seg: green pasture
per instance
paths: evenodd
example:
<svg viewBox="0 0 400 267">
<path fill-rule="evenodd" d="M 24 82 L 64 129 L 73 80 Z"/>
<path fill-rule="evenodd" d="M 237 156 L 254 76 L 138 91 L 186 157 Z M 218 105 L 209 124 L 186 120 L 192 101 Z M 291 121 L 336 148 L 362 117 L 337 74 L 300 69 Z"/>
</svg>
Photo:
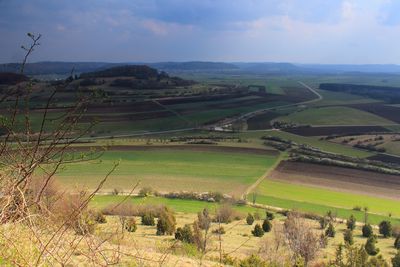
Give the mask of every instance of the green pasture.
<svg viewBox="0 0 400 267">
<path fill-rule="evenodd" d="M 325 107 L 321 108 L 311 108 L 301 111 L 290 114 L 290 115 L 275 119 L 281 121 L 293 122 L 298 124 L 315 125 L 377 125 L 394 124 L 394 122 L 370 113 L 363 111 L 347 107 Z"/>
<path fill-rule="evenodd" d="M 363 217 L 363 212 L 352 210 L 355 206 L 364 207 L 368 207 L 370 214 L 369 218 L 371 223 L 379 223 L 383 218 L 387 218 L 390 213 L 393 217 L 391 219 L 398 224 L 400 223 L 400 205 L 399 201 L 374 197 L 364 195 L 341 192 L 325 189 L 276 181 L 266 179 L 256 188 L 257 196 L 257 203 L 284 208 L 293 209 L 324 215 L 328 210 L 337 211 L 338 217 L 346 218 L 353 213 L 360 221 Z"/>
<path fill-rule="evenodd" d="M 181 199 L 171 199 L 160 197 L 135 197 L 133 196 L 129 197 L 125 200 L 125 196 L 101 195 L 96 195 L 91 202 L 91 206 L 97 209 L 102 209 L 108 206 L 112 205 L 116 205 L 124 201 L 123 203 L 130 203 L 138 205 L 164 205 L 172 208 L 175 212 L 192 213 L 196 213 L 206 208 L 213 212 L 222 204 L 202 201 Z M 254 212 L 259 209 L 244 205 L 233 205 L 233 209 L 243 213 Z"/>
<path fill-rule="evenodd" d="M 131 190 L 136 183 L 140 182 L 139 187 L 149 186 L 163 192 L 167 192 L 183 190 L 199 192 L 210 191 L 218 191 L 238 196 L 272 166 L 276 160 L 274 156 L 239 153 L 170 150 L 142 151 L 136 151 L 132 148 L 132 151 L 106 151 L 99 161 L 84 162 L 68 165 L 58 176 L 61 182 L 69 186 L 74 185 L 81 185 L 93 189 L 110 169 L 111 170 L 115 162 L 120 161 L 119 165 L 114 173 L 109 178 L 103 187 L 103 191 L 111 191 L 115 188 L 125 191 Z"/>
</svg>

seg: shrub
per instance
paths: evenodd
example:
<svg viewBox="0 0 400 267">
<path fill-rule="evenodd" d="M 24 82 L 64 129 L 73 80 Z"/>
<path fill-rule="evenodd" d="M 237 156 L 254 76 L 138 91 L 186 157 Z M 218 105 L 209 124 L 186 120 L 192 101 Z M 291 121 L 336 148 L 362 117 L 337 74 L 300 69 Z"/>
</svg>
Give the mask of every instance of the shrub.
<svg viewBox="0 0 400 267">
<path fill-rule="evenodd" d="M 96 222 L 100 224 L 103 224 L 107 222 L 107 220 L 103 213 L 99 211 L 95 211 L 97 212 L 94 212 L 93 216 L 95 221 Z"/>
<path fill-rule="evenodd" d="M 81 235 L 93 234 L 96 226 L 96 222 L 94 217 L 92 213 L 86 211 L 78 215 L 78 218 L 72 221 L 72 227 L 74 230 L 76 234 Z"/>
<path fill-rule="evenodd" d="M 353 210 L 357 211 L 361 211 L 362 209 L 362 207 L 360 206 L 355 206 L 354 205 Z"/>
<path fill-rule="evenodd" d="M 224 228 L 221 226 L 222 227 L 218 227 L 218 228 L 213 230 L 212 233 L 215 234 L 222 235 L 226 233 Z"/>
<path fill-rule="evenodd" d="M 147 212 L 141 216 L 141 221 L 142 225 L 153 226 L 155 225 L 155 220 L 153 214 L 151 212 Z"/>
<path fill-rule="evenodd" d="M 172 235 L 175 231 L 176 224 L 176 220 L 174 215 L 172 211 L 166 207 L 163 207 L 165 208 L 161 211 L 157 224 L 157 230 L 156 234 L 159 235 Z"/>
<path fill-rule="evenodd" d="M 260 220 L 261 218 L 261 216 L 259 212 L 257 212 L 259 211 L 255 212 L 253 216 L 255 220 Z"/>
<path fill-rule="evenodd" d="M 177 229 L 175 233 L 175 239 L 187 243 L 194 243 L 194 238 L 192 229 L 190 225 L 186 224 L 182 229 L 181 227 L 177 228 Z"/>
<path fill-rule="evenodd" d="M 354 244 L 353 233 L 350 229 L 346 229 L 348 230 L 345 230 L 344 234 L 342 235 L 344 235 L 344 239 L 345 243 L 350 244 L 348 245 L 352 245 Z"/>
<path fill-rule="evenodd" d="M 319 220 L 320 227 L 321 229 L 325 229 L 327 226 L 329 222 L 328 218 L 324 217 L 321 217 Z"/>
<path fill-rule="evenodd" d="M 379 248 L 376 248 L 375 244 L 377 243 L 376 237 L 374 236 L 370 236 L 372 237 L 369 237 L 365 245 L 365 249 L 368 254 L 373 256 L 378 254 L 379 252 Z"/>
<path fill-rule="evenodd" d="M 394 247 L 397 249 L 400 249 L 400 236 L 397 236 L 394 243 Z"/>
<path fill-rule="evenodd" d="M 332 223 L 329 223 L 328 227 L 325 232 L 325 235 L 329 237 L 335 237 L 336 231 Z"/>
<path fill-rule="evenodd" d="M 234 216 L 234 211 L 231 206 L 232 205 L 227 204 L 223 204 L 223 205 L 219 207 L 216 213 L 216 216 L 215 221 L 218 222 L 225 223 L 229 223 L 233 220 Z"/>
<path fill-rule="evenodd" d="M 365 224 L 362 228 L 362 233 L 363 237 L 369 237 L 373 235 L 373 230 L 371 225 L 369 224 Z"/>
<path fill-rule="evenodd" d="M 266 218 L 271 221 L 274 219 L 274 214 L 270 212 L 266 211 Z"/>
<path fill-rule="evenodd" d="M 268 220 L 270 219 L 265 219 L 263 222 L 262 227 L 264 232 L 270 232 L 272 228 L 272 225 L 270 221 Z"/>
<path fill-rule="evenodd" d="M 392 227 L 390 221 L 382 221 L 379 225 L 379 233 L 383 235 L 386 238 L 392 236 Z"/>
<path fill-rule="evenodd" d="M 252 234 L 256 237 L 262 237 L 264 235 L 264 231 L 260 225 L 261 224 L 256 224 L 254 228 L 254 230 L 252 230 Z"/>
<path fill-rule="evenodd" d="M 239 264 L 237 265 L 240 267 L 266 267 L 271 265 L 268 262 L 264 261 L 257 255 L 252 254 L 252 255 L 244 259 L 240 260 Z"/>
<path fill-rule="evenodd" d="M 252 225 L 253 224 L 255 219 L 254 219 L 253 215 L 249 213 L 247 217 L 246 216 L 246 221 L 248 225 Z"/>
<path fill-rule="evenodd" d="M 132 218 L 127 219 L 125 223 L 125 229 L 129 232 L 135 232 L 137 229 L 136 221 L 135 218 L 131 217 Z"/>
<path fill-rule="evenodd" d="M 400 267 L 400 250 L 398 250 L 398 252 L 396 254 L 391 260 L 393 267 Z"/>
<path fill-rule="evenodd" d="M 348 219 L 346 223 L 347 229 L 351 230 L 352 232 L 355 229 L 356 225 L 356 220 L 354 216 L 352 214 L 349 219 Z"/>
<path fill-rule="evenodd" d="M 151 187 L 145 187 L 141 188 L 138 194 L 141 197 L 146 197 L 150 195 L 151 195 L 151 194 L 153 191 Z"/>
</svg>

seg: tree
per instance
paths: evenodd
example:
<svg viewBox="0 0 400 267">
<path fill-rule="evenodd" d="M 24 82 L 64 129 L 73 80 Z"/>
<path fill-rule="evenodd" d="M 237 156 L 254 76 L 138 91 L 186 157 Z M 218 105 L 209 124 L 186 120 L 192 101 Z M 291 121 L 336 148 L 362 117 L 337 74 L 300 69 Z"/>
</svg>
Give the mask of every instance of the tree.
<svg viewBox="0 0 400 267">
<path fill-rule="evenodd" d="M 382 221 L 379 225 L 379 233 L 381 234 L 386 238 L 392 236 L 392 226 L 390 221 Z"/>
<path fill-rule="evenodd" d="M 294 262 L 298 259 L 303 259 L 305 265 L 317 257 L 319 250 L 323 247 L 323 243 L 319 234 L 315 232 L 314 227 L 297 213 L 295 212 L 291 212 L 287 214 L 287 218 L 284 223 L 283 231 L 285 243 L 289 250 L 291 254 L 292 261 Z"/>
<path fill-rule="evenodd" d="M 270 221 L 268 221 L 270 220 L 266 218 L 263 222 L 262 227 L 264 232 L 270 232 L 272 228 L 272 225 Z"/>
<path fill-rule="evenodd" d="M 325 232 L 325 235 L 329 237 L 335 237 L 336 231 L 332 223 L 329 223 L 328 227 Z"/>
<path fill-rule="evenodd" d="M 371 225 L 369 224 L 365 224 L 362 228 L 362 233 L 363 237 L 367 237 L 367 238 L 371 236 L 372 234 L 373 236 L 373 230 Z"/>
<path fill-rule="evenodd" d="M 356 220 L 354 216 L 352 214 L 349 219 L 348 219 L 346 223 L 347 229 L 351 230 L 352 232 L 355 229 L 356 225 Z"/>
<path fill-rule="evenodd" d="M 354 244 L 353 233 L 350 229 L 346 229 L 344 233 L 343 232 L 344 238 L 344 240 L 346 244 L 352 245 Z"/>
<path fill-rule="evenodd" d="M 376 246 L 377 240 L 375 236 L 372 236 L 368 238 L 366 243 L 365 245 L 365 249 L 368 254 L 373 256 L 378 254 L 379 252 L 379 248 L 376 248 Z"/>
<path fill-rule="evenodd" d="M 174 215 L 172 211 L 166 207 L 164 207 L 160 214 L 157 224 L 157 230 L 156 234 L 159 235 L 172 235 L 175 231 L 176 224 L 176 220 Z"/>
<path fill-rule="evenodd" d="M 253 215 L 249 213 L 248 214 L 246 218 L 246 221 L 248 225 L 252 225 L 254 223 L 254 219 L 255 220 Z"/>
<path fill-rule="evenodd" d="M 264 231 L 260 225 L 261 224 L 256 224 L 254 228 L 254 230 L 252 230 L 252 234 L 256 237 L 262 237 L 264 235 Z"/>
<path fill-rule="evenodd" d="M 211 225 L 212 219 L 209 213 L 208 209 L 205 208 L 205 209 L 197 214 L 197 219 L 193 224 L 193 228 L 194 242 L 199 250 L 204 253 L 207 251 L 207 247 L 209 242 L 209 232 Z M 220 232 L 219 235 L 221 234 Z"/>
<path fill-rule="evenodd" d="M 391 260 L 393 267 L 400 267 L 400 250 L 398 250 L 396 254 Z"/>
<path fill-rule="evenodd" d="M 181 227 L 177 228 L 177 229 L 175 233 L 175 239 L 187 243 L 194 243 L 194 238 L 191 226 L 187 224 L 182 228 Z"/>
<path fill-rule="evenodd" d="M 397 249 L 400 249 L 400 236 L 397 236 L 394 243 L 394 247 Z"/>
</svg>

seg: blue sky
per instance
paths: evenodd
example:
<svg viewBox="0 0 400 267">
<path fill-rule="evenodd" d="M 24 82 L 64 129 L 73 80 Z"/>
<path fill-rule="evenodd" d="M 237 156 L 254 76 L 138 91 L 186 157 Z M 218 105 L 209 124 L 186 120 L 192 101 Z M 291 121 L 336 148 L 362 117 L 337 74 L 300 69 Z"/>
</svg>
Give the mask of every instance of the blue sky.
<svg viewBox="0 0 400 267">
<path fill-rule="evenodd" d="M 27 43 L 26 32 L 42 33 L 43 37 L 40 48 L 33 54 L 32 61 L 50 60 L 75 61 L 102 61 L 117 62 L 140 61 L 150 62 L 161 61 L 184 61 L 193 60 L 263 62 L 268 61 L 306 63 L 341 63 L 356 64 L 389 63 L 400 64 L 400 1 L 396 0 L 78 0 L 0 0 L 0 62 L 12 62 L 22 60 L 21 44 Z"/>
</svg>

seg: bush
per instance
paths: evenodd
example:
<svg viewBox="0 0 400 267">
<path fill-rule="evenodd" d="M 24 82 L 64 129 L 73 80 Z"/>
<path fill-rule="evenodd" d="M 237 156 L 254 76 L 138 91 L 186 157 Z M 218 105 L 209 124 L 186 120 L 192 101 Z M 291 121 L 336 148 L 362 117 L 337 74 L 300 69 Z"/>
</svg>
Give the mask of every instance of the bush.
<svg viewBox="0 0 400 267">
<path fill-rule="evenodd" d="M 77 219 L 72 221 L 72 227 L 74 230 L 76 234 L 81 235 L 93 234 L 96 226 L 96 222 L 93 213 L 86 211 L 80 214 L 79 214 Z"/>
<path fill-rule="evenodd" d="M 258 256 L 253 254 L 253 255 L 250 256 L 244 259 L 240 260 L 239 264 L 237 265 L 240 267 L 266 267 L 271 265 L 269 263 L 264 261 Z"/>
<path fill-rule="evenodd" d="M 151 187 L 145 187 L 141 188 L 138 195 L 141 197 L 146 197 L 150 195 L 151 195 L 151 194 L 153 191 Z"/>
<path fill-rule="evenodd" d="M 356 225 L 356 220 L 354 216 L 352 214 L 349 219 L 348 219 L 346 223 L 347 229 L 351 230 L 352 232 L 355 229 Z"/>
<path fill-rule="evenodd" d="M 362 228 L 362 233 L 363 237 L 367 237 L 367 238 L 373 235 L 373 230 L 371 225 L 369 224 L 365 224 Z"/>
<path fill-rule="evenodd" d="M 378 254 L 379 252 L 379 248 L 376 248 L 375 244 L 377 243 L 376 237 L 374 236 L 370 236 L 372 237 L 369 237 L 365 245 L 365 249 L 368 254 L 373 256 Z"/>
<path fill-rule="evenodd" d="M 346 229 L 344 233 L 343 236 L 344 234 L 344 239 L 345 243 L 350 244 L 348 245 L 353 245 L 354 243 L 353 234 L 352 230 L 348 229 L 347 230 Z"/>
<path fill-rule="evenodd" d="M 260 225 L 261 224 L 256 224 L 254 228 L 254 230 L 252 230 L 252 234 L 256 237 L 262 237 L 264 235 L 264 231 Z"/>
<path fill-rule="evenodd" d="M 383 235 L 383 237 L 387 238 L 388 237 L 392 236 L 392 227 L 390 221 L 382 221 L 379 225 L 379 233 Z"/>
<path fill-rule="evenodd" d="M 270 212 L 266 211 L 266 218 L 271 221 L 274 219 L 274 214 Z"/>
<path fill-rule="evenodd" d="M 393 267 L 400 267 L 400 251 L 399 249 L 397 253 L 391 260 Z"/>
<path fill-rule="evenodd" d="M 131 217 L 132 218 L 127 219 L 125 223 L 125 229 L 129 232 L 135 232 L 137 229 L 136 221 L 135 218 Z"/>
<path fill-rule="evenodd" d="M 221 226 L 222 227 L 218 227 L 218 228 L 213 230 L 212 232 L 213 234 L 222 235 L 226 233 L 224 228 Z"/>
<path fill-rule="evenodd" d="M 246 216 L 246 221 L 248 225 L 252 225 L 253 224 L 255 219 L 254 219 L 253 215 L 249 213 L 247 217 Z"/>
<path fill-rule="evenodd" d="M 190 244 L 194 243 L 194 238 L 192 229 L 190 225 L 186 224 L 182 229 L 181 227 L 177 228 L 177 229 L 175 233 L 175 239 L 186 243 L 190 243 Z"/>
<path fill-rule="evenodd" d="M 142 225 L 153 226 L 155 225 L 155 219 L 152 213 L 151 212 L 147 212 L 141 216 L 141 221 Z"/>
<path fill-rule="evenodd" d="M 176 220 L 174 215 L 172 211 L 166 207 L 165 206 L 163 210 L 162 210 L 157 223 L 157 230 L 156 234 L 159 235 L 172 235 L 175 231 L 176 224 Z"/>
<path fill-rule="evenodd" d="M 336 232 L 334 227 L 332 223 L 329 223 L 328 227 L 325 232 L 325 235 L 328 237 L 335 237 Z"/>
<path fill-rule="evenodd" d="M 394 247 L 397 249 L 400 249 L 400 236 L 397 236 L 394 243 Z"/>
<path fill-rule="evenodd" d="M 218 222 L 225 223 L 229 223 L 233 220 L 234 216 L 234 210 L 233 210 L 231 205 L 227 204 L 223 204 L 223 205 L 219 207 L 216 213 L 216 216 L 215 221 Z"/>
<path fill-rule="evenodd" d="M 94 212 L 93 216 L 96 223 L 103 224 L 107 222 L 107 220 L 103 213 L 99 211 L 95 211 L 97 212 Z"/>
<path fill-rule="evenodd" d="M 263 221 L 262 228 L 264 232 L 270 232 L 272 228 L 272 225 L 270 221 L 268 220 L 270 219 L 266 219 Z"/>
<path fill-rule="evenodd" d="M 319 220 L 320 227 L 322 230 L 326 228 L 329 222 L 329 219 L 325 217 L 321 217 Z"/>
</svg>

